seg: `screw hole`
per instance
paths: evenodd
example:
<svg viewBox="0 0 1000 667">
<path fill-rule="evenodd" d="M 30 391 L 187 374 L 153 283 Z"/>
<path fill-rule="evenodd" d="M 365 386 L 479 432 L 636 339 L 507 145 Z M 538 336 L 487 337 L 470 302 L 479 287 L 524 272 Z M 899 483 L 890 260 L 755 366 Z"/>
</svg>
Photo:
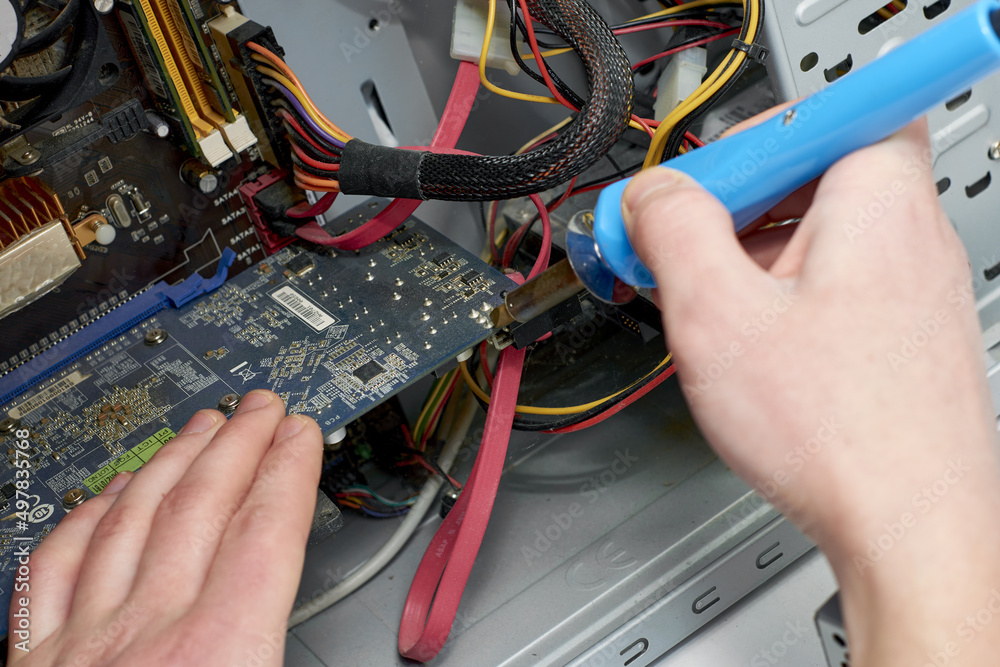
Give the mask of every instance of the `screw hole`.
<svg viewBox="0 0 1000 667">
<path fill-rule="evenodd" d="M 817 53 L 811 52 L 802 58 L 800 65 L 800 69 L 804 72 L 810 71 L 812 69 L 818 64 L 819 58 Z"/>
<path fill-rule="evenodd" d="M 101 66 L 98 72 L 98 81 L 103 85 L 111 85 L 118 79 L 120 72 L 118 66 L 109 62 Z"/>
</svg>

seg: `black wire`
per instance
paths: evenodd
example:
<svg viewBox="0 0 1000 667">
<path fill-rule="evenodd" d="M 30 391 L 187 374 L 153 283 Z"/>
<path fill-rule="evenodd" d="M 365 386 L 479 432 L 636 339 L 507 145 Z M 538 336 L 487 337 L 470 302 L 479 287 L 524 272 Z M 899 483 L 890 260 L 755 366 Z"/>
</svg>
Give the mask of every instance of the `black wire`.
<svg viewBox="0 0 1000 667">
<path fill-rule="evenodd" d="M 722 98 L 727 93 L 750 65 L 752 61 L 745 57 L 743 62 L 731 78 L 705 102 L 694 109 L 677 123 L 668 136 L 660 161 L 664 161 L 678 154 L 686 133 L 692 125 Z M 752 0 L 758 4 L 758 35 L 763 24 L 764 16 L 764 2 L 760 0 Z M 745 22 L 740 32 L 738 40 L 745 40 L 750 27 Z M 730 52 L 722 68 L 727 67 L 736 57 L 736 52 Z"/>
<path fill-rule="evenodd" d="M 722 11 L 711 11 L 706 8 L 694 8 L 666 16 L 650 17 L 611 26 L 612 31 L 626 28 L 666 22 L 677 19 L 704 18 L 717 20 L 725 18 L 723 11 L 732 9 L 742 9 L 742 4 L 738 2 L 712 5 L 713 9 Z M 555 34 L 550 29 L 541 26 L 533 28 L 536 34 Z M 565 44 L 558 43 L 545 46 L 547 48 L 564 48 Z M 544 45 L 538 41 L 539 46 Z"/>
<path fill-rule="evenodd" d="M 639 169 L 644 163 L 640 162 L 624 169 L 620 169 L 616 172 L 573 187 L 574 191 L 579 190 L 608 181 L 616 180 L 624 177 L 630 172 Z M 540 216 L 537 212 L 534 217 L 527 224 L 528 228 L 519 238 L 511 256 L 516 257 L 529 235 L 534 224 L 540 220 Z M 557 200 L 563 195 L 556 195 L 549 203 Z"/>
<path fill-rule="evenodd" d="M 527 42 L 528 38 L 525 25 L 515 6 L 515 0 L 508 0 L 510 11 L 516 20 L 511 22 L 509 39 L 512 55 L 521 70 L 527 73 L 530 77 L 544 86 L 546 83 L 543 77 L 527 66 L 524 62 L 517 46 L 515 26 L 519 29 Z M 538 67 L 545 67 L 554 85 L 564 97 L 578 109 L 583 106 L 584 100 L 557 76 L 543 58 Z M 543 46 L 540 42 L 538 46 Z"/>
<path fill-rule="evenodd" d="M 546 431 L 568 427 L 596 417 L 610 409 L 642 389 L 669 369 L 672 364 L 666 364 L 658 372 L 652 373 L 611 399 L 587 411 L 573 415 L 566 416 L 552 421 L 539 421 L 526 419 L 516 415 L 512 425 L 513 430 L 530 431 Z"/>
<path fill-rule="evenodd" d="M 297 110 L 285 100 L 281 98 L 277 98 L 271 102 L 273 106 L 279 107 L 287 111 L 298 120 L 300 125 L 305 133 L 309 135 L 314 141 L 325 149 L 338 155 L 341 155 L 342 150 L 314 131 Z"/>
<path fill-rule="evenodd" d="M 314 159 L 329 164 L 339 164 L 340 158 L 327 155 L 316 148 L 297 132 L 294 129 L 287 121 L 282 120 L 282 124 L 286 131 L 290 140 L 291 141 Z"/>
</svg>

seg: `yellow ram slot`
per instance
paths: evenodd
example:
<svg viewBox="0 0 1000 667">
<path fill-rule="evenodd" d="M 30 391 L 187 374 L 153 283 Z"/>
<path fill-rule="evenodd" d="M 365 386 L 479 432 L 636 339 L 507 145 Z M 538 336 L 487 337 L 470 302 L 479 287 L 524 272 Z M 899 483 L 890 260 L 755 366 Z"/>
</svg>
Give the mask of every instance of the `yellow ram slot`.
<svg viewBox="0 0 1000 667">
<path fill-rule="evenodd" d="M 168 45 L 167 40 L 153 11 L 148 0 L 139 0 L 139 5 L 143 13 L 147 26 L 155 41 L 169 76 L 173 83 L 182 104 L 184 113 L 189 120 L 199 138 L 205 137 L 214 130 L 213 126 L 201 118 L 193 102 Z"/>
<path fill-rule="evenodd" d="M 172 12 L 169 6 L 177 0 L 140 0 L 144 10 L 150 5 L 160 25 L 168 47 L 178 68 L 196 109 L 202 119 L 219 129 L 227 121 L 212 108 L 197 69 L 185 45 L 184 38 L 185 25 L 176 20 L 179 16 L 179 7 L 177 13 Z"/>
</svg>

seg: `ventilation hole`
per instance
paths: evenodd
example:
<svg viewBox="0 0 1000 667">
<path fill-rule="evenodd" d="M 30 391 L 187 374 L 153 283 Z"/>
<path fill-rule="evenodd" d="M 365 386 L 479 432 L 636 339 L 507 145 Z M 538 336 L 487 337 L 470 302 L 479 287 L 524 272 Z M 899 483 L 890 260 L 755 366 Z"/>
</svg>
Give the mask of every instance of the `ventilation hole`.
<svg viewBox="0 0 1000 667">
<path fill-rule="evenodd" d="M 936 183 L 937 191 L 939 196 L 945 193 L 949 189 L 951 182 L 950 178 L 945 177 L 940 180 Z"/>
<path fill-rule="evenodd" d="M 947 102 L 946 102 L 945 106 L 948 111 L 953 111 L 966 103 L 971 97 L 972 91 L 971 89 L 958 96 Z"/>
<path fill-rule="evenodd" d="M 853 64 L 853 60 L 852 55 L 849 54 L 845 59 L 830 69 L 824 70 L 824 74 L 826 81 L 831 83 L 835 81 L 846 74 L 851 71 Z"/>
<path fill-rule="evenodd" d="M 834 633 L 833 638 L 836 643 L 842 647 L 846 647 L 847 645 L 846 641 L 843 636 L 838 633 Z"/>
<path fill-rule="evenodd" d="M 939 16 L 946 11 L 947 11 L 951 4 L 951 0 L 938 0 L 938 1 L 930 5 L 924 7 L 923 10 L 924 15 L 927 20 L 931 20 Z"/>
<path fill-rule="evenodd" d="M 991 281 L 1000 275 L 1000 263 L 995 265 L 984 270 L 984 276 L 986 280 Z"/>
<path fill-rule="evenodd" d="M 985 176 L 976 182 L 968 186 L 966 186 L 965 191 L 968 198 L 973 198 L 980 194 L 988 188 L 991 182 L 991 175 L 989 171 Z"/>
<path fill-rule="evenodd" d="M 394 147 L 399 145 L 399 141 L 395 135 L 383 105 L 376 86 L 372 80 L 368 80 L 361 84 L 361 91 L 368 113 L 380 142 L 386 146 Z"/>
<path fill-rule="evenodd" d="M 863 35 L 869 32 L 898 15 L 908 5 L 907 0 L 893 0 L 877 10 L 860 21 L 858 25 L 858 32 Z"/>
<path fill-rule="evenodd" d="M 376 19 L 372 18 L 368 25 L 369 31 L 373 33 L 378 31 L 381 27 L 380 22 Z"/>
<path fill-rule="evenodd" d="M 819 58 L 816 52 L 811 52 L 802 58 L 800 65 L 800 69 L 804 72 L 810 71 L 812 69 L 818 64 Z"/>
<path fill-rule="evenodd" d="M 846 662 L 842 662 L 840 667 L 850 667 L 850 665 Z"/>
</svg>

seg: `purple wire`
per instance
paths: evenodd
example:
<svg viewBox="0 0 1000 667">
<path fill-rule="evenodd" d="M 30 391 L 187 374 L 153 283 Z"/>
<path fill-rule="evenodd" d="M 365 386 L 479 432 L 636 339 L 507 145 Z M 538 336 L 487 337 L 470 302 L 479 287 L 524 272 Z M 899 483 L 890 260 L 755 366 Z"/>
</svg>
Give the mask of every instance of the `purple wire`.
<svg viewBox="0 0 1000 667">
<path fill-rule="evenodd" d="M 320 127 L 303 107 L 294 94 L 281 84 L 275 80 L 268 79 L 268 83 L 274 86 L 280 91 L 299 113 L 309 126 L 323 138 L 341 149 L 345 147 L 345 143 L 335 138 L 328 132 Z"/>
</svg>

